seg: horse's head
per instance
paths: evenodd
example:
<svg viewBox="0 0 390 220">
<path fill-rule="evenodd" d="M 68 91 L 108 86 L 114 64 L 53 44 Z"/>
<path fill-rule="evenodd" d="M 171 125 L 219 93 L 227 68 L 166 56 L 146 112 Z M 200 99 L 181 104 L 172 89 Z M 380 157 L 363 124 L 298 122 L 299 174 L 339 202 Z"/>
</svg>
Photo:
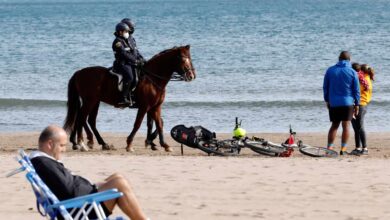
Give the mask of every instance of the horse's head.
<svg viewBox="0 0 390 220">
<path fill-rule="evenodd" d="M 145 70 L 148 74 L 157 78 L 168 80 L 178 80 L 191 81 L 195 79 L 196 75 L 194 67 L 193 68 L 190 52 L 190 46 L 188 45 L 186 46 L 178 47 L 174 47 L 170 49 L 165 50 L 154 56 L 145 64 Z M 153 72 L 160 73 L 161 75 L 154 74 Z"/>
<path fill-rule="evenodd" d="M 190 52 L 190 45 L 185 45 L 187 46 L 179 47 L 178 50 L 178 57 L 179 61 L 177 66 L 175 70 L 174 71 L 178 73 L 180 76 L 180 78 L 185 80 L 186 81 L 191 81 L 195 79 L 196 77 L 196 75 L 194 67 L 193 68 Z"/>
</svg>

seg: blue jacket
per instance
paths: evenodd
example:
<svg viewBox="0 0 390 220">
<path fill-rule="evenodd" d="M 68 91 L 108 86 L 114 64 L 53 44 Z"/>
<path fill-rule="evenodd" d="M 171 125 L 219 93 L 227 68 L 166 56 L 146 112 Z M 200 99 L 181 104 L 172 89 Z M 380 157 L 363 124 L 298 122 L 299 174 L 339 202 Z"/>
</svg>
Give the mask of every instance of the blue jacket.
<svg viewBox="0 0 390 220">
<path fill-rule="evenodd" d="M 329 103 L 331 107 L 333 107 L 359 105 L 360 99 L 360 89 L 358 77 L 357 73 L 353 70 L 349 61 L 342 60 L 335 65 L 329 68 L 326 72 L 324 79 L 323 88 L 324 96 L 324 100 Z"/>
</svg>

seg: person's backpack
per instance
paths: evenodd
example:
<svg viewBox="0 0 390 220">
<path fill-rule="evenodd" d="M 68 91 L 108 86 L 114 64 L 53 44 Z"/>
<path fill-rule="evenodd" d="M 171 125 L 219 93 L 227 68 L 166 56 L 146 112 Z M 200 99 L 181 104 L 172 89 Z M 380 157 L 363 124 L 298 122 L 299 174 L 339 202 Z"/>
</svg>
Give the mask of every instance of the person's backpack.
<svg viewBox="0 0 390 220">
<path fill-rule="evenodd" d="M 197 126 L 187 127 L 183 125 L 177 125 L 171 129 L 171 135 L 174 140 L 182 144 L 184 144 L 190 147 L 196 148 L 198 145 L 199 141 L 209 141 L 215 138 L 216 138 L 216 134 L 201 126 Z"/>
</svg>

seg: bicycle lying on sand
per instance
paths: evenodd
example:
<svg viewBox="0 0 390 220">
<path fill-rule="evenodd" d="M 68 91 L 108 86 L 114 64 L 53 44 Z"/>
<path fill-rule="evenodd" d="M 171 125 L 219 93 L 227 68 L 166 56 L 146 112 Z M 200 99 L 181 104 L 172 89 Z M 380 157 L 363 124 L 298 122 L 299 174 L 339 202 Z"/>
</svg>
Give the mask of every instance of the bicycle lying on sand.
<svg viewBox="0 0 390 220">
<path fill-rule="evenodd" d="M 178 125 L 171 129 L 171 134 L 172 138 L 181 144 L 181 151 L 183 156 L 183 144 L 192 148 L 198 149 L 210 155 L 229 156 L 235 156 L 240 154 L 242 148 L 248 148 L 257 153 L 264 155 L 278 157 L 288 157 L 292 155 L 295 149 L 298 149 L 302 154 L 313 157 L 338 157 L 338 152 L 321 147 L 316 147 L 305 144 L 300 140 L 296 142 L 295 139 L 296 132 L 293 132 L 290 125 L 290 134 L 288 139 L 282 144 L 277 144 L 255 136 L 251 138 L 246 137 L 246 131 L 241 128 L 241 120 L 239 123 L 237 117 L 232 139 L 218 140 L 214 132 L 209 131 L 201 126 L 187 127 L 183 125 Z"/>
<path fill-rule="evenodd" d="M 244 144 L 238 142 L 242 140 L 237 139 L 217 140 L 214 132 L 212 132 L 201 126 L 187 127 L 183 125 L 177 125 L 171 129 L 171 135 L 174 140 L 181 144 L 181 152 L 183 156 L 183 144 L 189 147 L 201 150 L 209 155 L 230 156 L 238 155 Z"/>
<path fill-rule="evenodd" d="M 295 139 L 296 132 L 292 131 L 291 125 L 290 128 L 290 133 L 289 137 L 285 142 L 281 144 L 277 144 L 266 140 L 262 138 L 255 137 L 255 136 L 250 139 L 244 140 L 244 146 L 248 148 L 257 153 L 269 156 L 288 157 L 293 153 L 295 149 L 298 149 L 302 154 L 313 157 L 337 157 L 338 155 L 337 151 L 332 150 L 322 147 L 311 146 L 306 144 L 303 144 L 302 140 L 296 141 L 296 137 Z"/>
</svg>

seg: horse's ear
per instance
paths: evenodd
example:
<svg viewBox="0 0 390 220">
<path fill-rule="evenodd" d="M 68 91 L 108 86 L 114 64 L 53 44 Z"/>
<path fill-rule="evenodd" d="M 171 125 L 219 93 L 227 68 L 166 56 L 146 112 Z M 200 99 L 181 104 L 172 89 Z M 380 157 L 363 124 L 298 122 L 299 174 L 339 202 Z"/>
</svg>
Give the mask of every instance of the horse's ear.
<svg viewBox="0 0 390 220">
<path fill-rule="evenodd" d="M 186 49 L 190 49 L 190 45 L 186 45 L 185 47 Z"/>
</svg>

